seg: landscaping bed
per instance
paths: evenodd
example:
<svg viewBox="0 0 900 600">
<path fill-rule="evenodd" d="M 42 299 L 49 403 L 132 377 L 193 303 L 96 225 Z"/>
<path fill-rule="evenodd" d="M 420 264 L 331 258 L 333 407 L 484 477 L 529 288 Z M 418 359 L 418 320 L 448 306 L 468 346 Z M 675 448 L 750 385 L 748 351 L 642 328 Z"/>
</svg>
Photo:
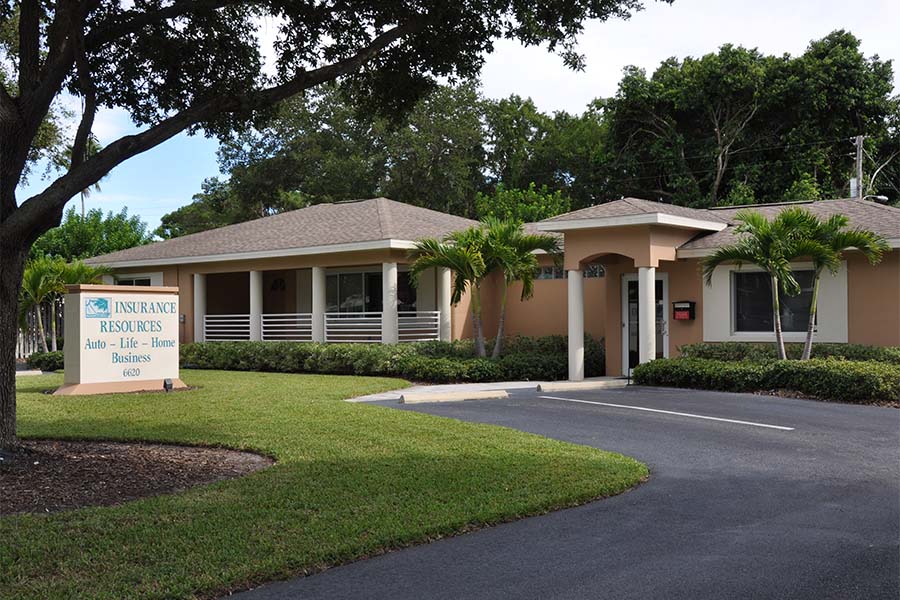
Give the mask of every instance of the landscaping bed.
<svg viewBox="0 0 900 600">
<path fill-rule="evenodd" d="M 851 361 L 832 358 L 803 361 L 754 360 L 730 361 L 685 357 L 671 359 L 660 359 L 637 366 L 633 372 L 633 379 L 637 384 L 736 392 L 757 392 L 797 394 L 817 399 L 861 404 L 900 405 L 900 365 L 875 361 Z"/>
<path fill-rule="evenodd" d="M 568 350 L 566 336 L 549 336 L 536 338 L 515 336 L 505 339 L 503 355 L 498 359 L 476 358 L 472 341 L 428 342 L 389 345 L 375 344 L 330 344 L 287 342 L 211 342 L 181 345 L 181 363 L 183 367 L 226 370 L 394 376 L 425 383 L 487 382 L 496 381 L 549 381 L 566 379 L 568 375 Z M 586 336 L 585 341 L 585 367 L 588 378 L 605 374 L 605 359 L 603 343 Z M 488 353 L 493 345 L 488 341 Z"/>
<path fill-rule="evenodd" d="M 0 465 L 3 493 L 0 499 L 0 515 L 16 513 L 46 513 L 87 506 L 112 505 L 148 496 L 179 491 L 195 486 L 237 477 L 268 467 L 274 461 L 258 454 L 224 449 L 141 443 L 123 443 L 79 441 L 25 440 L 16 452 L 3 453 Z"/>
<path fill-rule="evenodd" d="M 215 446 L 246 450 L 275 458 L 275 465 L 242 477 L 106 507 L 93 507 L 41 515 L 21 514 L 0 517 L 0 596 L 12 598 L 212 598 L 276 579 L 318 572 L 331 566 L 480 527 L 579 504 L 625 491 L 649 476 L 645 466 L 631 458 L 497 426 L 475 424 L 377 406 L 343 402 L 347 398 L 403 387 L 402 379 L 183 370 L 182 378 L 196 389 L 176 394 L 143 393 L 59 398 L 42 393 L 63 383 L 60 374 L 36 376 L 18 380 L 19 434 L 27 439 L 121 440 Z"/>
</svg>

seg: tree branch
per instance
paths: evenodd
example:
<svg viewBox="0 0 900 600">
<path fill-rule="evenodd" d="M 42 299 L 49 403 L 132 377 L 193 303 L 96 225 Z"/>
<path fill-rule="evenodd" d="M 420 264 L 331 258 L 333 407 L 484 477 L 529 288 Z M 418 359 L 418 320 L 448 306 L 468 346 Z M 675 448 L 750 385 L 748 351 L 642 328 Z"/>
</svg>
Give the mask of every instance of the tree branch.
<svg viewBox="0 0 900 600">
<path fill-rule="evenodd" d="M 86 41 L 87 48 L 93 49 L 139 31 L 145 27 L 182 16 L 191 13 L 205 10 L 210 11 L 227 6 L 241 3 L 240 0 L 182 0 L 160 10 L 149 12 L 134 10 L 126 11 L 104 26 L 100 27 L 87 36 Z"/>
<path fill-rule="evenodd" d="M 97 109 L 96 90 L 91 78 L 85 48 L 83 30 L 79 30 L 76 34 L 76 66 L 78 81 L 78 85 L 84 99 L 82 116 L 73 141 L 69 170 L 73 170 L 82 164 L 87 157 L 87 146 Z"/>
<path fill-rule="evenodd" d="M 18 107 L 14 98 L 10 95 L 8 90 L 4 84 L 0 81 L 0 120 L 5 121 L 19 117 L 18 116 Z"/>
<path fill-rule="evenodd" d="M 120 138 L 57 179 L 42 192 L 26 200 L 4 223 L 0 223 L 0 231 L 39 227 L 53 211 L 59 211 L 74 195 L 96 183 L 113 168 L 128 159 L 160 144 L 187 128 L 224 113 L 263 109 L 312 87 L 356 71 L 396 40 L 424 29 L 424 22 L 416 20 L 406 23 L 382 33 L 351 57 L 310 71 L 301 72 L 291 80 L 280 85 L 251 92 L 244 96 L 226 95 L 217 96 L 165 119 L 141 133 Z"/>
<path fill-rule="evenodd" d="M 40 67 L 40 31 L 39 26 L 41 10 L 39 0 L 23 0 L 20 6 L 19 27 L 19 61 L 18 84 L 20 96 L 27 98 L 32 90 L 36 86 Z"/>
</svg>

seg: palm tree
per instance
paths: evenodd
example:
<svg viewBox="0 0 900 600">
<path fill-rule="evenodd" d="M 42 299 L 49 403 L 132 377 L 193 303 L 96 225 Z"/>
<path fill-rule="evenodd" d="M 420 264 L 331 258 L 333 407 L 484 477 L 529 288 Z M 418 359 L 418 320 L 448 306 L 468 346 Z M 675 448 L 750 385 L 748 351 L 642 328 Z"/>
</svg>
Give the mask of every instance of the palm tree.
<svg viewBox="0 0 900 600">
<path fill-rule="evenodd" d="M 712 255 L 703 259 L 702 264 L 706 285 L 711 285 L 714 269 L 725 262 L 747 263 L 755 264 L 769 274 L 772 284 L 774 328 L 779 359 L 787 359 L 782 330 L 780 295 L 781 291 L 791 296 L 799 294 L 800 287 L 792 273 L 790 262 L 799 256 L 814 256 L 823 258 L 827 253 L 822 246 L 807 236 L 814 224 L 808 211 L 798 208 L 790 208 L 783 211 L 770 221 L 759 212 L 747 209 L 739 211 L 734 217 L 738 224 L 734 231 L 740 236 L 736 243 L 720 248 Z"/>
<path fill-rule="evenodd" d="M 511 220 L 502 220 L 495 217 L 489 217 L 483 220 L 486 238 L 485 259 L 487 272 L 500 271 L 503 276 L 497 332 L 491 357 L 498 358 L 502 351 L 505 326 L 508 287 L 517 281 L 522 281 L 521 301 L 533 297 L 535 273 L 539 266 L 535 251 L 543 251 L 558 257 L 560 249 L 557 239 L 553 235 L 527 233 L 519 222 Z"/>
<path fill-rule="evenodd" d="M 471 294 L 471 307 L 476 353 L 480 358 L 486 356 L 482 317 L 482 307 L 480 289 L 487 272 L 483 251 L 485 247 L 485 235 L 482 227 L 473 227 L 451 234 L 442 241 L 434 239 L 424 239 L 417 242 L 416 248 L 410 253 L 414 260 L 409 269 L 415 282 L 426 269 L 437 268 L 446 268 L 452 270 L 454 278 L 451 301 L 456 306 L 461 300 L 463 293 L 469 290 Z"/>
<path fill-rule="evenodd" d="M 885 239 L 870 231 L 857 228 L 846 230 L 850 220 L 844 215 L 834 215 L 823 221 L 810 214 L 811 226 L 807 234 L 810 240 L 826 252 L 809 255 L 812 260 L 814 268 L 814 278 L 807 333 L 801 360 L 808 360 L 811 355 L 817 311 L 818 292 L 821 276 L 826 268 L 833 274 L 837 274 L 844 252 L 850 249 L 854 249 L 862 253 L 871 264 L 877 264 L 889 247 Z"/>
<path fill-rule="evenodd" d="M 24 328 L 28 312 L 34 308 L 36 312 L 38 331 L 41 341 L 44 352 L 57 350 L 56 307 L 58 298 L 66 292 L 66 285 L 99 283 L 104 275 L 111 271 L 106 267 L 88 265 L 81 261 L 76 261 L 67 264 L 63 259 L 44 256 L 30 261 L 25 270 L 21 289 L 20 322 Z M 50 304 L 50 326 L 51 346 L 47 345 L 42 313 L 44 303 Z"/>
<path fill-rule="evenodd" d="M 59 274 L 59 260 L 48 257 L 40 257 L 29 262 L 24 270 L 22 284 L 20 291 L 20 312 L 19 316 L 20 324 L 25 328 L 28 312 L 34 310 L 36 314 L 37 326 L 43 352 L 49 352 L 43 321 L 42 310 L 44 303 L 51 299 L 58 293 L 60 285 Z"/>
</svg>

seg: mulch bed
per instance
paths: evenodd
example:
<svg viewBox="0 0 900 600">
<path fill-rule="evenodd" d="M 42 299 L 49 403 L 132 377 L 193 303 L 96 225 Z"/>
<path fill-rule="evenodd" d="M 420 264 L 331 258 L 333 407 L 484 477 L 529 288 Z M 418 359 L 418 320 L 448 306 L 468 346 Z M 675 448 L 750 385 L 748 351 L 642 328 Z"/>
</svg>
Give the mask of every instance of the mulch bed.
<svg viewBox="0 0 900 600">
<path fill-rule="evenodd" d="M 154 495 L 180 491 L 194 486 L 237 477 L 268 467 L 274 462 L 270 458 L 251 453 L 218 448 L 193 447 L 161 444 L 77 441 L 23 440 L 20 449 L 0 455 L 0 515 L 19 513 L 47 513 L 88 506 L 107 506 Z"/>
</svg>

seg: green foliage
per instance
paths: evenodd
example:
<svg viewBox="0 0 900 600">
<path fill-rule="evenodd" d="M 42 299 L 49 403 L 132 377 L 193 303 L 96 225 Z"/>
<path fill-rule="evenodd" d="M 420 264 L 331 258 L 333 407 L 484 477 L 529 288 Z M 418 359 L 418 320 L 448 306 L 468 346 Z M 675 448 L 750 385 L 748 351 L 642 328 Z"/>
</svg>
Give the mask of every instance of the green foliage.
<svg viewBox="0 0 900 600">
<path fill-rule="evenodd" d="M 230 184 L 215 177 L 205 179 L 201 185 L 202 191 L 194 195 L 191 203 L 181 207 L 170 213 L 165 214 L 161 219 L 161 225 L 154 231 L 154 235 L 164 239 L 168 239 L 216 228 L 253 218 L 233 206 Z"/>
<path fill-rule="evenodd" d="M 61 351 L 54 351 L 50 352 L 35 352 L 28 356 L 27 361 L 28 366 L 34 369 L 38 369 L 49 372 L 62 370 L 64 367 L 64 353 Z"/>
<path fill-rule="evenodd" d="M 810 173 L 803 173 L 798 179 L 793 182 L 783 194 L 784 200 L 794 201 L 795 200 L 820 200 L 822 196 L 815 178 Z"/>
<path fill-rule="evenodd" d="M 753 201 L 761 203 L 782 201 L 786 189 L 792 196 L 815 197 L 846 197 L 848 181 L 854 171 L 847 140 L 861 133 L 867 134 L 867 151 L 877 158 L 865 167 L 869 174 L 898 150 L 897 126 L 900 121 L 900 105 L 893 91 L 892 62 L 863 55 L 859 39 L 845 31 L 837 31 L 811 43 L 801 56 L 765 56 L 756 50 L 724 44 L 715 54 L 664 61 L 650 76 L 634 66 L 627 69 L 615 96 L 604 104 L 607 136 L 604 144 L 613 160 L 605 168 L 609 176 L 608 197 L 629 196 L 665 199 L 676 204 L 695 206 L 747 203 L 746 193 L 738 202 L 739 181 L 754 191 Z M 888 174 L 882 170 L 878 189 L 895 199 L 900 195 Z M 797 187 L 798 173 L 815 174 L 801 179 Z"/>
<path fill-rule="evenodd" d="M 567 347 L 564 335 L 534 338 L 516 336 L 506 340 L 506 354 L 496 360 L 477 357 L 471 340 L 451 342 L 428 342 L 392 345 L 368 344 L 329 344 L 282 342 L 212 342 L 181 345 L 181 365 L 187 368 L 296 373 L 396 376 L 419 382 L 440 383 L 501 381 L 506 380 L 561 380 L 567 377 Z M 585 337 L 586 371 L 590 377 L 604 374 L 605 360 L 602 342 Z"/>
<path fill-rule="evenodd" d="M 737 181 L 731 188 L 728 194 L 721 204 L 731 206 L 736 206 L 756 204 L 755 193 L 752 187 L 744 181 Z"/>
<path fill-rule="evenodd" d="M 105 215 L 101 209 L 93 209 L 87 212 L 83 219 L 73 206 L 67 210 L 63 221 L 59 226 L 48 231 L 35 241 L 31 249 L 31 257 L 46 256 L 60 258 L 67 262 L 92 257 L 149 243 L 151 238 L 146 225 L 137 215 L 129 215 L 126 207 L 116 214 L 110 211 Z"/>
<path fill-rule="evenodd" d="M 43 394 L 63 383 L 60 375 L 17 378 L 22 438 L 145 441 L 245 449 L 273 457 L 277 464 L 247 476 L 117 505 L 44 514 L 8 515 L 0 519 L 2 547 L 1 596 L 18 600 L 61 598 L 122 599 L 215 598 L 271 580 L 285 579 L 489 525 L 572 506 L 626 490 L 648 476 L 646 467 L 633 459 L 581 445 L 571 444 L 505 428 L 344 401 L 348 398 L 400 388 L 407 383 L 397 379 L 267 373 L 181 371 L 192 390 L 167 394 L 151 393 L 64 397 Z"/>
<path fill-rule="evenodd" d="M 806 361 L 724 361 L 695 358 L 677 358 L 673 359 L 660 359 L 639 365 L 633 372 L 634 382 L 644 385 L 692 388 L 734 392 L 760 392 L 786 390 L 826 400 L 865 404 L 900 401 L 900 365 L 874 361 L 851 361 L 835 359 L 818 359 Z"/>
<path fill-rule="evenodd" d="M 531 223 L 552 217 L 567 212 L 571 209 L 571 201 L 562 195 L 561 189 L 551 193 L 546 184 L 538 190 L 532 181 L 526 189 L 508 189 L 502 184 L 498 184 L 493 193 L 487 194 L 479 192 L 476 196 L 475 201 L 476 215 L 482 220 L 488 217 L 524 223 Z"/>
<path fill-rule="evenodd" d="M 685 345 L 679 348 L 683 357 L 724 361 L 765 361 L 777 359 L 776 351 L 770 344 L 739 342 L 723 342 L 721 343 L 701 343 Z M 900 347 L 886 347 L 838 343 L 817 343 L 812 350 L 812 358 L 836 358 L 851 361 L 874 361 L 900 365 Z M 790 343 L 785 345 L 788 357 L 794 359 L 800 358 L 803 350 L 803 343 Z"/>
</svg>

